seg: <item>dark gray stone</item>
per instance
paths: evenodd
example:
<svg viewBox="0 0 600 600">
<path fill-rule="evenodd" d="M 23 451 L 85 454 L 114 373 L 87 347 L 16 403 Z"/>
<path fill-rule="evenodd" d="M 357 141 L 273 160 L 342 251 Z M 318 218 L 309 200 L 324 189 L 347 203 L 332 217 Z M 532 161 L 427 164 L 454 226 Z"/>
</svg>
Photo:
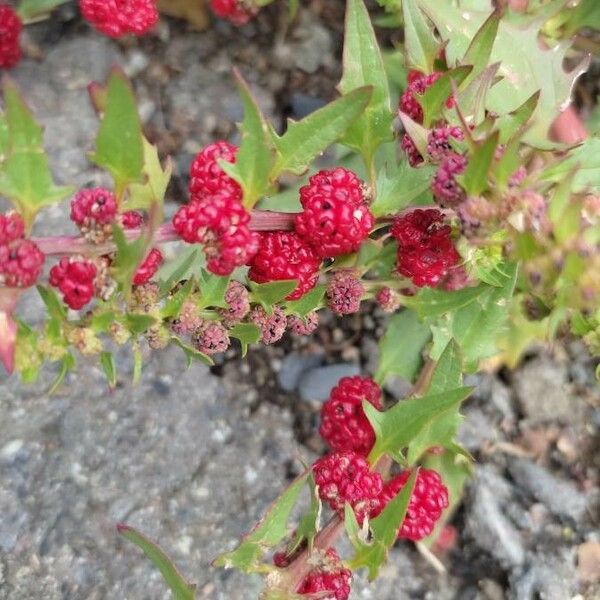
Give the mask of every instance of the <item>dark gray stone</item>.
<svg viewBox="0 0 600 600">
<path fill-rule="evenodd" d="M 309 370 L 303 374 L 298 384 L 298 390 L 302 400 L 325 401 L 328 397 L 332 389 L 342 377 L 359 375 L 361 371 L 358 364 L 351 363 L 331 365 Z"/>
<path fill-rule="evenodd" d="M 303 354 L 299 352 L 290 352 L 283 360 L 277 375 L 278 382 L 280 386 L 284 391 L 291 392 L 296 391 L 299 382 L 302 376 L 305 372 L 322 364 L 324 357 L 323 353 L 317 353 Z"/>
</svg>

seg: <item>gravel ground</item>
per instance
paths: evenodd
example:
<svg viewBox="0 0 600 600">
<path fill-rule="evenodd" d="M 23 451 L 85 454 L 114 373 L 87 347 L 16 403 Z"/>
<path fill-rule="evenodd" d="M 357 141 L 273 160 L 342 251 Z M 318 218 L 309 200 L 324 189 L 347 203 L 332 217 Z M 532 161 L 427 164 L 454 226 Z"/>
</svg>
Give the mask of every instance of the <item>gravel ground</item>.
<svg viewBox="0 0 600 600">
<path fill-rule="evenodd" d="M 299 468 L 298 456 L 310 461 L 324 448 L 314 432 L 320 403 L 341 374 L 373 371 L 376 366 L 376 339 L 384 324 L 381 316 L 367 311 L 361 317 L 343 322 L 330 317 L 315 339 L 251 351 L 245 362 L 229 355 L 213 370 L 197 365 L 185 373 L 182 355 L 174 349 L 150 357 L 141 384 L 133 388 L 124 376 L 114 393 L 108 393 L 100 370 L 84 361 L 54 397 L 45 393 L 53 373 L 45 372 L 38 383 L 28 387 L 0 374 L 0 600 L 169 599 L 157 573 L 136 549 L 120 540 L 113 525 L 125 520 L 159 541 L 198 586 L 200 598 L 254 600 L 258 595 L 261 581 L 210 567 L 211 558 L 234 545 Z M 600 598 L 599 471 L 600 392 L 593 379 L 594 364 L 577 343 L 550 352 L 535 352 L 515 374 L 479 375 L 471 379 L 477 390 L 467 404 L 461 442 L 478 458 L 473 481 L 453 523 L 459 533 L 457 543 L 441 557 L 448 571 L 440 575 L 408 544 L 397 547 L 375 585 L 358 578 L 352 599 L 398 600 L 419 598 L 469 600 Z M 43 61 L 25 60 L 13 74 L 46 129 L 46 143 L 58 180 L 80 184 L 104 181 L 86 160 L 97 124 L 84 89 L 91 79 L 103 79 L 112 63 L 121 64 L 134 79 L 146 128 L 165 152 L 173 153 L 178 171 L 170 196 L 180 196 L 191 155 L 206 141 L 229 133 L 241 110 L 228 74 L 233 62 L 240 65 L 252 83 L 262 106 L 279 124 L 288 114 L 301 114 L 330 96 L 339 70 L 339 2 L 312 2 L 287 37 L 276 34 L 273 53 L 264 50 L 269 28 L 279 21 L 275 12 L 233 37 L 233 30 L 221 25 L 206 33 L 189 32 L 174 22 L 161 30 L 162 39 L 120 46 L 71 23 L 68 4 L 60 19 L 38 25 L 30 35 L 44 53 Z M 65 206 L 43 212 L 37 232 L 52 233 L 65 225 Z M 30 321 L 40 318 L 40 304 L 33 295 L 24 301 L 23 310 Z M 397 380 L 388 386 L 389 395 L 401 398 L 407 385 Z M 125 374 L 130 360 L 126 353 L 117 358 Z"/>
</svg>

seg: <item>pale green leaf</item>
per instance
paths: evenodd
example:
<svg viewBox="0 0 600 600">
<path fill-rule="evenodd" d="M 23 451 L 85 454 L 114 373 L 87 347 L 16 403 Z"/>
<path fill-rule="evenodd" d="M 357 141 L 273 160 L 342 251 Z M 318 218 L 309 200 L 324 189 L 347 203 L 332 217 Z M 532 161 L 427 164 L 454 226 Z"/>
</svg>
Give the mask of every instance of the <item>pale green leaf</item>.
<svg viewBox="0 0 600 600">
<path fill-rule="evenodd" d="M 409 66 L 424 73 L 430 73 L 434 70 L 433 65 L 441 49 L 441 44 L 437 41 L 433 32 L 433 28 L 418 6 L 416 0 L 403 0 L 402 4 L 402 8 L 404 20 L 404 28 L 406 55 L 406 59 Z"/>
</svg>

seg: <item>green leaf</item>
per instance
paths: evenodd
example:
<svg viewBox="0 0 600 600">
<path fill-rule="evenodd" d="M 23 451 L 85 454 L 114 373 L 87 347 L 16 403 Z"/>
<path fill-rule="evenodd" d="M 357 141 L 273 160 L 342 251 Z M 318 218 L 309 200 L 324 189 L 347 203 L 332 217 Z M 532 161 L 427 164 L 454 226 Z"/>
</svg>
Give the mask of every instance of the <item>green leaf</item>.
<svg viewBox="0 0 600 600">
<path fill-rule="evenodd" d="M 276 180 L 282 172 L 288 172 L 300 175 L 306 171 L 317 156 L 321 155 L 324 150 L 339 139 L 348 128 L 364 111 L 371 99 L 373 92 L 372 87 L 364 87 L 352 91 L 311 114 L 298 122 L 289 120 L 286 132 L 283 136 L 279 136 L 272 130 L 273 142 L 277 150 L 277 157 L 270 177 L 272 181 Z"/>
<path fill-rule="evenodd" d="M 117 196 L 121 196 L 126 186 L 131 183 L 140 181 L 144 164 L 144 155 L 143 138 L 141 124 L 137 109 L 135 96 L 131 85 L 124 73 L 119 68 L 114 67 L 108 79 L 106 94 L 106 103 L 104 114 L 96 140 L 96 152 L 90 157 L 94 163 L 110 172 L 114 179 Z"/>
<path fill-rule="evenodd" d="M 124 206 L 124 210 L 147 210 L 154 204 L 158 204 L 161 208 L 163 205 L 166 191 L 172 175 L 173 167 L 172 160 L 168 158 L 163 170 L 158 154 L 158 149 L 143 138 L 143 167 L 142 172 L 145 179 L 144 183 L 134 183 L 129 186 L 129 191 L 127 200 Z"/>
<path fill-rule="evenodd" d="M 115 362 L 113 354 L 109 352 L 102 352 L 100 355 L 100 364 L 107 379 L 110 388 L 113 389 L 116 387 L 117 379 L 117 371 Z"/>
<path fill-rule="evenodd" d="M 156 324 L 156 319 L 150 315 L 129 313 L 124 316 L 124 325 L 134 336 L 145 332 L 154 325 Z"/>
<path fill-rule="evenodd" d="M 457 88 L 467 78 L 472 71 L 472 66 L 468 65 L 464 65 L 455 68 L 446 72 L 429 87 L 422 95 L 417 98 L 423 109 L 424 121 L 425 126 L 429 127 L 433 120 L 437 119 L 444 105 L 453 92 L 453 82 Z"/>
<path fill-rule="evenodd" d="M 422 288 L 414 298 L 405 298 L 405 303 L 411 306 L 421 318 L 433 318 L 456 310 L 473 302 L 481 295 L 490 288 L 486 285 L 481 285 L 474 287 L 467 287 L 454 292 L 448 292 L 431 288 Z"/>
<path fill-rule="evenodd" d="M 59 298 L 56 292 L 51 288 L 38 285 L 36 288 L 45 305 L 48 310 L 48 314 L 52 317 L 62 321 L 67 319 L 67 310 L 63 302 Z"/>
<path fill-rule="evenodd" d="M 0 159 L 0 195 L 4 196 L 12 202 L 30 228 L 38 211 L 44 207 L 61 201 L 73 192 L 72 188 L 55 185 L 42 144 L 42 129 L 36 122 L 14 83 L 6 77 L 3 82 L 3 89 L 5 109 L 5 122 L 7 129 L 3 127 L 2 140 L 4 150 Z"/>
<path fill-rule="evenodd" d="M 536 110 L 540 96 L 540 91 L 536 91 L 517 108 L 513 111 L 498 118 L 495 124 L 500 132 L 499 143 L 505 143 L 525 126 L 532 117 Z"/>
<path fill-rule="evenodd" d="M 489 173 L 498 143 L 499 133 L 497 131 L 491 136 L 473 152 L 469 159 L 468 164 L 463 174 L 457 178 L 466 191 L 468 195 L 475 196 L 479 195 L 488 188 L 488 183 Z"/>
<path fill-rule="evenodd" d="M 215 307 L 226 307 L 225 295 L 230 279 L 228 276 L 218 276 L 203 270 L 201 274 L 200 288 L 201 296 L 199 304 L 199 308 L 205 308 L 210 306 Z"/>
<path fill-rule="evenodd" d="M 113 238 L 117 247 L 117 251 L 112 270 L 112 274 L 114 278 L 125 292 L 129 293 L 133 277 L 146 252 L 147 242 L 143 235 L 129 243 L 122 228 L 114 223 L 112 228 Z"/>
<path fill-rule="evenodd" d="M 238 323 L 229 330 L 229 335 L 239 340 L 242 348 L 242 356 L 246 356 L 248 345 L 253 344 L 258 342 L 261 336 L 261 331 L 257 326 L 251 323 Z"/>
<path fill-rule="evenodd" d="M 59 389 L 63 382 L 68 372 L 74 369 L 76 365 L 76 361 L 73 355 L 68 353 L 60 360 L 60 367 L 59 372 L 55 378 L 47 392 L 48 395 L 51 396 Z"/>
<path fill-rule="evenodd" d="M 311 495 L 311 501 L 309 509 L 302 517 L 297 528 L 291 548 L 292 552 L 300 546 L 305 539 L 310 552 L 312 551 L 314 539 L 318 531 L 319 523 L 321 514 L 322 506 L 318 493 L 312 470 L 309 470 L 308 483 Z"/>
<path fill-rule="evenodd" d="M 180 314 L 183 305 L 192 292 L 195 285 L 195 278 L 190 278 L 174 294 L 167 298 L 165 304 L 161 310 L 161 315 L 162 319 L 177 318 Z"/>
<path fill-rule="evenodd" d="M 402 460 L 402 449 L 408 446 L 432 420 L 445 412 L 455 408 L 466 398 L 470 395 L 472 388 L 463 387 L 441 393 L 401 401 L 385 412 L 380 412 L 367 402 L 363 402 L 363 408 L 376 434 L 376 442 L 369 456 L 369 463 L 374 465 L 381 456 L 388 454 L 397 460 Z"/>
<path fill-rule="evenodd" d="M 53 9 L 67 2 L 69 0 L 21 0 L 18 6 L 17 12 L 23 21 L 26 23 L 50 13 Z"/>
<path fill-rule="evenodd" d="M 304 317 L 309 313 L 318 308 L 322 305 L 322 301 L 327 288 L 327 285 L 319 285 L 314 288 L 305 294 L 300 299 L 293 301 L 289 301 L 286 303 L 287 311 L 300 317 Z"/>
<path fill-rule="evenodd" d="M 410 465 L 414 464 L 432 446 L 452 447 L 462 418 L 459 412 L 459 404 L 454 407 L 440 414 L 423 427 L 419 433 L 411 442 L 408 448 L 407 460 Z M 440 394 L 446 391 L 459 388 L 462 384 L 462 356 L 459 347 L 455 341 L 451 340 L 437 362 L 427 393 L 432 394 Z"/>
<path fill-rule="evenodd" d="M 485 105 L 486 99 L 490 89 L 498 80 L 497 74 L 500 64 L 494 63 L 486 68 L 474 78 L 467 78 L 471 81 L 463 82 L 462 88 L 458 93 L 456 103 L 460 110 L 465 121 L 477 127 L 484 122 L 486 114 Z M 460 121 L 457 115 L 448 115 L 459 124 Z"/>
<path fill-rule="evenodd" d="M 123 524 L 118 524 L 117 529 L 120 534 L 140 548 L 160 572 L 173 595 L 174 600 L 193 600 L 196 596 L 195 592 L 196 586 L 187 581 L 178 570 L 174 563 L 160 547 L 154 542 L 130 526 Z"/>
<path fill-rule="evenodd" d="M 600 137 L 591 137 L 583 142 L 580 146 L 544 170 L 541 176 L 542 180 L 559 183 L 572 173 L 570 190 L 577 193 L 586 191 L 596 193 L 600 192 Z"/>
<path fill-rule="evenodd" d="M 422 323 L 415 312 L 411 310 L 405 310 L 391 317 L 386 332 L 380 343 L 380 360 L 375 379 L 381 386 L 390 375 L 397 375 L 402 377 L 412 382 L 419 371 L 422 362 L 422 349 L 429 340 L 431 335 L 429 326 Z"/>
<path fill-rule="evenodd" d="M 274 161 L 274 150 L 269 128 L 247 84 L 238 71 L 234 69 L 234 73 L 244 109 L 244 120 L 240 127 L 241 141 L 235 164 L 220 160 L 219 164 L 228 174 L 239 182 L 244 192 L 243 201 L 245 207 L 250 210 L 269 189 L 269 177 Z"/>
<path fill-rule="evenodd" d="M 427 19 L 417 5 L 416 0 L 403 0 L 402 6 L 404 21 L 404 28 L 406 55 L 406 59 L 409 66 L 424 73 L 431 73 L 434 69 L 434 63 L 442 47 L 436 39 L 431 26 Z"/>
<path fill-rule="evenodd" d="M 485 108 L 499 115 L 514 111 L 536 92 L 540 90 L 540 99 L 529 128 L 524 137 L 526 142 L 540 148 L 552 148 L 555 144 L 548 139 L 549 126 L 570 98 L 573 85 L 578 76 L 587 69 L 587 58 L 567 73 L 563 67 L 571 42 L 566 39 L 545 49 L 539 42 L 540 20 L 531 20 L 526 26 L 501 19 L 490 59 L 490 63 L 500 63 L 499 73 L 504 78 L 490 89 Z M 419 5 L 435 24 L 442 38 L 447 44 L 445 48 L 448 63 L 452 64 L 461 59 L 479 29 L 492 12 L 490 4 L 482 10 L 470 10 L 455 3 L 432 0 L 417 0 Z"/>
<path fill-rule="evenodd" d="M 263 284 L 250 283 L 253 301 L 261 303 L 267 310 L 275 304 L 285 299 L 297 286 L 297 280 L 283 280 L 281 281 L 274 281 Z"/>
<path fill-rule="evenodd" d="M 489 64 L 493 46 L 496 38 L 500 21 L 500 15 L 498 11 L 495 11 L 486 19 L 475 35 L 463 57 L 461 64 L 468 65 L 472 65 L 473 69 L 467 81 L 471 80 L 483 72 Z"/>
<path fill-rule="evenodd" d="M 581 0 L 578 5 L 570 9 L 570 13 L 568 22 L 564 32 L 565 37 L 569 37 L 578 30 L 585 27 L 589 27 L 597 30 L 600 29 L 600 4 L 595 0 Z"/>
<path fill-rule="evenodd" d="M 214 561 L 213 565 L 228 568 L 236 568 L 245 572 L 250 572 L 254 570 L 265 549 L 273 547 L 279 543 L 288 533 L 287 525 L 292 511 L 297 502 L 299 496 L 308 479 L 309 474 L 306 472 L 295 480 L 279 497 L 271 506 L 264 517 L 256 526 L 242 541 L 234 551 L 223 554 Z"/>
<path fill-rule="evenodd" d="M 427 150 L 429 131 L 406 114 L 400 111 L 398 114 L 404 128 L 406 132 L 412 140 L 421 155 L 424 157 L 428 155 Z"/>
<path fill-rule="evenodd" d="M 383 61 L 368 13 L 362 0 L 347 0 L 343 57 L 343 76 L 338 88 L 342 94 L 347 94 L 356 89 L 365 86 L 372 86 L 373 92 L 372 99 L 364 112 L 348 129 L 341 142 L 360 152 L 370 173 L 374 176 L 374 156 L 377 149 L 382 143 L 392 139 L 392 122 L 393 118 L 390 105 L 390 95 L 388 82 Z"/>
<path fill-rule="evenodd" d="M 187 360 L 187 367 L 189 368 L 194 361 L 200 362 L 211 367 L 214 363 L 211 357 L 186 344 L 177 337 L 171 337 L 171 342 L 181 348 L 186 356 Z"/>
<path fill-rule="evenodd" d="M 199 254 L 199 248 L 196 246 L 190 246 L 183 249 L 176 259 L 165 264 L 158 272 L 158 277 L 160 284 L 160 289 L 162 294 L 169 292 L 175 285 L 181 281 L 190 279 L 194 274 L 198 272 L 198 267 L 204 265 L 204 258 L 202 253 Z"/>
<path fill-rule="evenodd" d="M 369 523 L 373 538 L 368 542 L 363 540 L 358 528 L 358 524 L 352 508 L 347 504 L 345 510 L 345 524 L 350 539 L 356 550 L 355 554 L 349 562 L 349 566 L 354 569 L 367 566 L 369 573 L 369 579 L 373 580 L 377 577 L 380 567 L 386 562 L 389 550 L 397 540 L 397 533 L 404 521 L 419 469 L 415 469 L 402 489 L 386 506 L 380 514 Z"/>
<path fill-rule="evenodd" d="M 435 172 L 435 167 L 428 165 L 424 165 L 418 168 L 411 168 L 405 160 L 392 168 L 395 169 L 390 172 L 389 168 L 383 168 L 379 173 L 377 185 L 377 196 L 371 207 L 372 214 L 377 217 L 396 214 L 403 208 L 409 205 L 423 193 L 429 189 L 432 177 Z"/>
</svg>

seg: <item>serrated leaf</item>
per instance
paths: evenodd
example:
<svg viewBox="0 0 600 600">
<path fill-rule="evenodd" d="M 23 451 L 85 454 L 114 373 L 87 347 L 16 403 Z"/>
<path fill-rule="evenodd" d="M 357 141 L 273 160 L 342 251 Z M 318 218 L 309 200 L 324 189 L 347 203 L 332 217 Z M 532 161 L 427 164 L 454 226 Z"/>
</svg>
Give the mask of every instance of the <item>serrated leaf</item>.
<svg viewBox="0 0 600 600">
<path fill-rule="evenodd" d="M 162 294 L 169 292 L 178 282 L 189 279 L 195 274 L 199 272 L 199 267 L 204 265 L 204 257 L 203 253 L 199 253 L 199 248 L 196 246 L 190 246 L 183 249 L 176 259 L 165 264 L 158 272 L 158 277 L 160 284 L 160 289 Z"/>
<path fill-rule="evenodd" d="M 314 539 L 318 531 L 321 514 L 322 506 L 318 493 L 312 470 L 309 470 L 308 481 L 311 497 L 311 501 L 309 509 L 303 515 L 300 521 L 290 548 L 293 553 L 305 540 L 310 553 L 312 551 Z"/>
<path fill-rule="evenodd" d="M 322 305 L 322 301 L 327 288 L 327 285 L 317 285 L 317 286 L 305 294 L 300 299 L 293 301 L 288 301 L 286 305 L 287 311 L 300 317 L 304 317 L 309 313 Z"/>
<path fill-rule="evenodd" d="M 406 51 L 406 59 L 409 66 L 424 73 L 432 73 L 434 63 L 442 47 L 440 43 L 436 40 L 432 27 L 425 16 L 419 8 L 415 0 L 403 0 L 402 7 L 404 22 L 405 47 Z"/>
<path fill-rule="evenodd" d="M 474 151 L 470 157 L 466 168 L 463 174 L 457 178 L 469 196 L 478 196 L 488 188 L 488 180 L 492 163 L 498 143 L 499 133 L 497 131 L 481 144 Z"/>
<path fill-rule="evenodd" d="M 412 440 L 408 448 L 407 459 L 409 465 L 413 465 L 428 449 L 434 446 L 451 447 L 461 422 L 462 418 L 459 412 L 459 404 L 434 418 L 422 428 L 418 435 Z M 459 388 L 462 384 L 462 357 L 459 346 L 455 341 L 451 340 L 437 362 L 427 392 L 429 394 L 440 394 L 446 391 Z"/>
<path fill-rule="evenodd" d="M 6 77 L 3 82 L 3 91 L 5 108 L 4 151 L 0 159 L 0 194 L 8 199 L 14 204 L 26 223 L 30 227 L 38 211 L 44 207 L 61 201 L 73 192 L 73 188 L 55 185 L 42 144 L 42 130 L 35 120 L 30 110 L 25 103 L 14 83 Z"/>
<path fill-rule="evenodd" d="M 348 503 L 345 508 L 345 522 L 348 535 L 356 550 L 355 554 L 349 562 L 349 566 L 354 569 L 367 566 L 369 573 L 369 579 L 373 580 L 377 577 L 380 567 L 386 562 L 389 550 L 396 541 L 398 532 L 405 518 L 414 487 L 418 471 L 416 468 L 400 492 L 389 502 L 380 514 L 369 523 L 373 538 L 367 542 L 361 539 L 355 515 Z"/>
<path fill-rule="evenodd" d="M 108 381 L 109 386 L 112 390 L 116 387 L 117 379 L 117 373 L 116 366 L 113 354 L 109 352 L 102 352 L 100 355 L 100 364 L 105 375 Z"/>
<path fill-rule="evenodd" d="M 499 74 L 504 78 L 489 91 L 486 108 L 497 114 L 503 115 L 516 109 L 540 89 L 540 100 L 524 138 L 526 142 L 540 148 L 551 148 L 555 145 L 548 140 L 548 129 L 555 117 L 568 103 L 575 80 L 588 67 L 585 59 L 567 74 L 562 66 L 569 49 L 570 41 L 566 40 L 554 45 L 551 49 L 543 48 L 538 39 L 540 20 L 535 20 L 523 27 L 501 19 L 490 59 L 492 63 L 500 62 Z M 448 62 L 452 64 L 463 56 L 476 33 L 491 14 L 491 10 L 470 10 L 451 3 L 434 0 L 417 0 L 420 6 L 435 24 L 442 38 L 447 44 L 445 49 Z"/>
<path fill-rule="evenodd" d="M 392 117 L 389 87 L 384 65 L 368 12 L 362 0 L 347 0 L 343 57 L 343 76 L 338 88 L 343 95 L 364 86 L 372 86 L 373 90 L 372 98 L 364 112 L 348 129 L 342 139 L 342 143 L 360 152 L 370 173 L 374 174 L 374 153 L 381 144 L 392 139 Z"/>
<path fill-rule="evenodd" d="M 155 543 L 135 529 L 125 524 L 120 524 L 116 526 L 121 535 L 140 548 L 160 572 L 173 595 L 174 600 L 193 600 L 196 596 L 195 592 L 196 586 L 188 582 L 178 570 L 174 563 L 162 549 Z"/>
<path fill-rule="evenodd" d="M 480 285 L 475 287 L 467 287 L 454 292 L 450 292 L 429 288 L 422 288 L 414 298 L 405 298 L 405 303 L 411 306 L 418 314 L 422 318 L 433 318 L 456 310 L 473 302 L 489 288 L 484 285 Z"/>
<path fill-rule="evenodd" d="M 194 361 L 200 362 L 206 365 L 211 366 L 215 364 L 211 357 L 186 344 L 176 336 L 171 337 L 171 342 L 181 348 L 185 355 L 187 360 L 187 367 L 189 368 Z"/>
<path fill-rule="evenodd" d="M 252 300 L 260 302 L 267 310 L 275 304 L 285 299 L 297 286 L 297 280 L 284 280 L 280 281 L 274 281 L 262 284 L 251 283 Z"/>
<path fill-rule="evenodd" d="M 381 456 L 388 454 L 398 460 L 402 457 L 401 452 L 406 447 L 419 435 L 420 431 L 434 419 L 445 412 L 455 408 L 470 395 L 472 388 L 461 387 L 438 394 L 433 394 L 401 401 L 385 412 L 380 412 L 367 402 L 363 402 L 363 408 L 376 434 L 376 442 L 369 456 L 369 463 L 374 465 Z"/>
<path fill-rule="evenodd" d="M 500 64 L 494 63 L 486 68 L 480 73 L 468 82 L 464 82 L 462 88 L 458 93 L 456 103 L 460 110 L 466 122 L 477 127 L 484 121 L 486 115 L 485 102 L 490 89 L 498 80 L 497 74 Z M 460 122 L 457 115 L 456 121 Z"/>
<path fill-rule="evenodd" d="M 398 375 L 412 382 L 419 371 L 422 361 L 422 349 L 429 340 L 431 335 L 429 326 L 421 322 L 415 312 L 411 310 L 405 310 L 391 317 L 385 334 L 379 344 L 380 352 L 379 366 L 375 375 L 375 379 L 381 386 L 390 375 Z"/>
<path fill-rule="evenodd" d="M 348 128 L 364 111 L 371 99 L 373 92 L 372 87 L 364 87 L 352 91 L 311 114 L 298 122 L 289 120 L 286 132 L 280 137 L 272 130 L 273 142 L 277 150 L 277 157 L 270 176 L 271 180 L 275 181 L 284 171 L 300 175 L 306 171 L 317 156 L 341 137 Z"/>
<path fill-rule="evenodd" d="M 435 172 L 435 167 L 428 165 L 424 165 L 417 168 L 411 168 L 406 161 L 401 162 L 390 172 L 389 167 L 384 167 L 379 173 L 377 183 L 377 196 L 371 207 L 372 214 L 377 217 L 396 214 L 403 208 L 411 204 L 416 198 L 429 189 L 432 177 Z"/>
<path fill-rule="evenodd" d="M 256 526 L 242 541 L 234 551 L 223 554 L 214 561 L 213 565 L 228 568 L 236 568 L 245 572 L 251 572 L 262 556 L 264 550 L 277 545 L 288 533 L 287 525 L 292 511 L 297 502 L 298 498 L 308 479 L 308 471 L 296 479 L 279 497 L 271 506 L 264 517 Z"/>
<path fill-rule="evenodd" d="M 51 288 L 37 285 L 36 288 L 46 307 L 50 316 L 60 320 L 65 320 L 67 317 L 67 310 L 63 302 L 59 298 L 56 292 Z"/>
<path fill-rule="evenodd" d="M 156 324 L 156 319 L 150 315 L 129 313 L 125 315 L 123 319 L 125 327 L 134 335 L 137 335 L 145 332 L 154 325 Z"/>
<path fill-rule="evenodd" d="M 248 86 L 238 71 L 234 69 L 234 74 L 244 109 L 244 119 L 240 127 L 241 141 L 234 165 L 223 160 L 218 161 L 222 168 L 241 185 L 243 192 L 243 205 L 250 210 L 269 189 L 269 177 L 274 161 L 274 150 L 269 127 Z"/>
<path fill-rule="evenodd" d="M 116 193 L 120 198 L 127 184 L 141 181 L 144 158 L 143 138 L 141 124 L 137 109 L 135 96 L 131 85 L 123 72 L 118 68 L 113 68 L 108 80 L 106 90 L 106 104 L 101 124 L 96 140 L 96 149 L 90 158 L 94 163 L 110 172 L 115 182 Z"/>
<path fill-rule="evenodd" d="M 472 66 L 468 65 L 462 65 L 446 72 L 438 79 L 421 95 L 416 98 L 421 105 L 423 110 L 423 120 L 426 127 L 430 126 L 433 120 L 437 118 L 442 108 L 453 92 L 453 83 L 457 88 L 467 78 L 472 71 Z"/>
<path fill-rule="evenodd" d="M 161 319 L 177 318 L 180 314 L 183 305 L 192 292 L 195 285 L 195 280 L 192 278 L 187 280 L 185 284 L 180 287 L 173 295 L 166 300 L 165 304 L 161 310 Z"/>
<path fill-rule="evenodd" d="M 468 48 L 460 64 L 467 65 L 472 65 L 473 69 L 467 80 L 471 80 L 483 72 L 489 64 L 493 46 L 496 38 L 500 21 L 500 15 L 498 11 L 494 11 L 484 22 L 478 30 L 470 43 Z"/>
<path fill-rule="evenodd" d="M 505 143 L 527 124 L 535 112 L 539 102 L 540 95 L 540 91 L 536 91 L 519 106 L 513 111 L 507 114 L 502 115 L 496 120 L 495 125 L 500 132 L 499 143 Z"/>
<path fill-rule="evenodd" d="M 257 326 L 251 323 L 238 323 L 229 330 L 229 335 L 239 340 L 241 344 L 242 352 L 242 357 L 244 357 L 247 353 L 248 346 L 258 342 L 261 336 L 261 331 Z"/>
<path fill-rule="evenodd" d="M 226 307 L 225 295 L 230 279 L 228 276 L 218 276 L 208 272 L 203 269 L 201 274 L 200 289 L 201 297 L 199 303 L 199 308 L 214 307 Z"/>
</svg>

